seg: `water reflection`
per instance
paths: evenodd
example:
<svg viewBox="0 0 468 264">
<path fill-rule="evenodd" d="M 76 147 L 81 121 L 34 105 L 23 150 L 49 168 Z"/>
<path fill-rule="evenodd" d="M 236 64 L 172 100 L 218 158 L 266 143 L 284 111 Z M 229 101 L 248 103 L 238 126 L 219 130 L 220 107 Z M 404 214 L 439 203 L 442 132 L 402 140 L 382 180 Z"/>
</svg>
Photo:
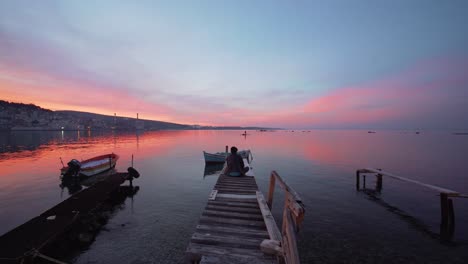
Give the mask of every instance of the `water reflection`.
<svg viewBox="0 0 468 264">
<path fill-rule="evenodd" d="M 215 163 L 213 164 L 205 164 L 204 173 L 204 177 L 206 176 L 213 175 L 217 176 L 222 170 L 224 168 L 224 164 L 222 163 Z"/>
<path fill-rule="evenodd" d="M 85 159 L 111 152 L 118 154 L 117 171 L 125 171 L 131 164 L 131 158 L 134 154 L 134 166 L 145 176 L 136 181 L 142 188 L 138 193 L 138 199 L 128 200 L 116 216 L 111 219 L 106 227 L 111 232 L 101 232 L 100 237 L 77 263 L 117 263 L 125 258 L 134 263 L 157 262 L 163 258 L 169 263 L 178 263 L 193 232 L 193 225 L 198 221 L 201 211 L 222 167 L 204 166 L 202 151 L 213 152 L 224 151 L 226 145 L 253 150 L 256 161 L 257 184 L 263 191 L 268 190 L 269 172 L 276 169 L 301 195 L 314 213 L 305 219 L 304 225 L 302 263 L 332 259 L 329 263 L 347 259 L 351 262 L 379 262 L 382 258 L 369 259 L 353 254 L 365 248 L 371 252 L 390 251 L 385 255 L 402 254 L 410 263 L 412 254 L 423 256 L 427 253 L 440 256 L 437 252 L 445 250 L 432 240 L 420 235 L 422 228 L 411 225 L 390 213 L 390 208 L 397 208 L 406 220 L 409 211 L 413 218 L 434 233 L 439 227 L 439 218 L 434 216 L 439 211 L 438 202 L 428 203 L 426 193 L 417 192 L 409 186 L 391 182 L 392 191 L 378 196 L 379 202 L 370 202 L 354 192 L 354 173 L 357 168 L 377 167 L 414 179 L 468 193 L 468 182 L 463 175 L 467 171 L 466 154 L 468 147 L 468 137 L 424 133 L 380 132 L 371 135 L 364 131 L 312 131 L 308 133 L 295 133 L 280 131 L 269 133 L 250 131 L 247 137 L 240 136 L 243 131 L 146 131 L 127 133 L 90 131 L 80 133 L 65 130 L 62 138 L 61 132 L 11 132 L 0 134 L 0 165 L 0 233 L 4 233 L 59 202 L 86 185 L 82 182 L 58 182 L 60 160 Z M 468 237 L 466 201 L 457 202 L 457 222 L 456 239 Z M 171 247 L 170 253 L 166 250 L 157 251 L 153 248 L 166 248 Z M 460 249 L 454 256 L 465 254 Z M 366 211 L 366 217 L 362 217 L 362 210 Z"/>
<path fill-rule="evenodd" d="M 63 196 L 63 192 L 65 188 L 68 190 L 68 194 L 71 195 L 83 189 L 80 178 L 76 177 L 68 176 L 67 177 L 63 177 L 59 186 L 61 189 L 61 196 Z"/>
<path fill-rule="evenodd" d="M 114 168 L 107 171 L 91 176 L 82 176 L 62 175 L 59 177 L 61 182 L 59 186 L 61 189 L 62 195 L 65 188 L 70 196 L 81 190 L 107 178 L 108 176 L 116 173 L 118 171 Z"/>
</svg>

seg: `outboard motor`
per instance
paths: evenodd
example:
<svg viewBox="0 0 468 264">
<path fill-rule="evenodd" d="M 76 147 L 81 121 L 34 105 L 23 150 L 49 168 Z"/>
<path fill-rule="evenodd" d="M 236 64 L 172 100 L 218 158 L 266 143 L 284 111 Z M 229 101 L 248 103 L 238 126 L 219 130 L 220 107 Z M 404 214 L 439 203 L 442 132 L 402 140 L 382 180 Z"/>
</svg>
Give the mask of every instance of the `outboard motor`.
<svg viewBox="0 0 468 264">
<path fill-rule="evenodd" d="M 132 167 L 128 167 L 127 172 L 128 170 L 128 175 L 126 179 L 127 180 L 129 180 L 130 184 L 130 186 L 134 186 L 132 184 L 133 179 L 135 178 L 139 178 L 140 175 L 138 171 Z"/>
<path fill-rule="evenodd" d="M 81 164 L 78 160 L 74 159 L 71 160 L 71 161 L 67 163 L 68 167 L 67 173 L 65 174 L 73 176 L 78 176 L 79 172 L 81 168 Z"/>
</svg>

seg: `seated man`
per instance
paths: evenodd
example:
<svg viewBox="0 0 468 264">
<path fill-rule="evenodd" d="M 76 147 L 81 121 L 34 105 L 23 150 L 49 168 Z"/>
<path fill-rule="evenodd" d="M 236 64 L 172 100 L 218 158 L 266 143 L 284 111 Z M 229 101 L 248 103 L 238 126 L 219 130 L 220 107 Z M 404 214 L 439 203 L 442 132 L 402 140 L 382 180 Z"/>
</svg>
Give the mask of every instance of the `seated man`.
<svg viewBox="0 0 468 264">
<path fill-rule="evenodd" d="M 229 155 L 226 159 L 227 166 L 225 172 L 226 175 L 236 177 L 245 175 L 246 172 L 249 171 L 249 167 L 245 167 L 243 160 L 241 156 L 237 154 L 238 149 L 234 146 L 232 147 L 231 148 L 231 155 Z"/>
</svg>

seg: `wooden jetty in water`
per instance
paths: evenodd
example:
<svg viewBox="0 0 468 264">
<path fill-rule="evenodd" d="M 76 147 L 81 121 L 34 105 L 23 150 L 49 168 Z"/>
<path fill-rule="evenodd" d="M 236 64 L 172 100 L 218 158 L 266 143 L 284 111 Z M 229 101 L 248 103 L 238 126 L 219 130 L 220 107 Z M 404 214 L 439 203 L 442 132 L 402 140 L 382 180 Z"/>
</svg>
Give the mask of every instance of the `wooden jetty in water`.
<svg viewBox="0 0 468 264">
<path fill-rule="evenodd" d="M 366 178 L 366 174 L 372 174 L 376 176 L 376 191 L 380 193 L 383 187 L 383 176 L 391 178 L 413 184 L 426 188 L 439 193 L 440 199 L 441 216 L 440 233 L 443 240 L 450 240 L 453 236 L 455 225 L 455 215 L 452 198 L 468 198 L 468 195 L 460 193 L 456 191 L 425 183 L 415 180 L 399 176 L 381 169 L 371 168 L 367 168 L 363 169 L 356 170 L 356 188 L 359 192 L 360 188 L 361 173 L 363 178 L 363 187 L 365 190 Z"/>
<path fill-rule="evenodd" d="M 127 173 L 115 173 L 108 176 L 104 179 L 85 189 L 73 195 L 45 212 L 8 232 L 0 237 L 0 263 L 36 263 L 39 258 L 54 263 L 64 263 L 57 259 L 60 259 L 74 248 L 76 244 L 81 245 L 91 243 L 99 229 L 107 220 L 109 216 L 100 214 L 101 211 L 121 202 L 128 196 L 133 196 L 139 187 L 127 186 L 120 186 L 127 180 L 132 181 L 133 177 L 137 178 L 140 174 L 130 166 Z"/>
<path fill-rule="evenodd" d="M 300 263 L 296 243 L 296 234 L 303 219 L 305 211 L 301 199 L 297 193 L 287 185 L 274 170 L 271 174 L 268 201 L 258 189 L 252 169 L 250 169 L 245 176 L 237 177 L 232 177 L 221 174 L 209 196 L 208 201 L 186 251 L 186 258 L 188 263 L 202 263 L 206 264 L 221 263 L 231 264 L 238 263 Z M 282 231 L 280 231 L 270 211 L 276 182 L 285 192 L 285 200 L 283 212 L 283 222 Z M 249 165 L 251 161 L 244 158 L 244 163 Z"/>
</svg>

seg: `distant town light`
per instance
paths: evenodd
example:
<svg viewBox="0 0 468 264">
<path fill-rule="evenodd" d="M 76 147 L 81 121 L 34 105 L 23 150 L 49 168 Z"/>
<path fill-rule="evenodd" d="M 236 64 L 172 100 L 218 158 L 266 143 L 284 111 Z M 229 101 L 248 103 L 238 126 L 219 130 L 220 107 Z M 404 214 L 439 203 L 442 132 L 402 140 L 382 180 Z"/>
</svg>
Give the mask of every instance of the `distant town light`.
<svg viewBox="0 0 468 264">
<path fill-rule="evenodd" d="M 64 130 L 64 127 L 61 127 L 61 130 Z"/>
</svg>

